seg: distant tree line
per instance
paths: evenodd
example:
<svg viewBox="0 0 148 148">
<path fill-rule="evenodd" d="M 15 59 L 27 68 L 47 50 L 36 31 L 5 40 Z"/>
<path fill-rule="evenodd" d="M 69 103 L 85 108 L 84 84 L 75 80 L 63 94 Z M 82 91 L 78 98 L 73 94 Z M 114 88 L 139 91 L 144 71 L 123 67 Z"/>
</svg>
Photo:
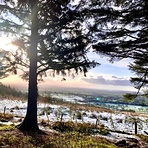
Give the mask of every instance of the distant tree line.
<svg viewBox="0 0 148 148">
<path fill-rule="evenodd" d="M 26 95 L 26 94 L 16 89 L 11 87 L 9 84 L 9 86 L 3 85 L 1 82 L 0 85 L 0 96 L 3 97 L 8 97 L 9 96 L 16 97 L 20 98 L 18 97 L 22 98 L 23 96 L 25 99 Z"/>
</svg>

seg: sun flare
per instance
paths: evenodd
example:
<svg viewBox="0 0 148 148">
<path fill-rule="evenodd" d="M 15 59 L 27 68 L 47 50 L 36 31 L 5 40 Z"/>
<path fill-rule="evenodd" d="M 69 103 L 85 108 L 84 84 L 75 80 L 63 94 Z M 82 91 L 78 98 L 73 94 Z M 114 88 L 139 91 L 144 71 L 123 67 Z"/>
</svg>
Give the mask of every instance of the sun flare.
<svg viewBox="0 0 148 148">
<path fill-rule="evenodd" d="M 11 39 L 5 36 L 1 36 L 0 39 L 0 48 L 1 50 L 12 51 L 12 52 L 16 51 L 16 47 L 10 43 L 13 41 L 9 40 Z"/>
</svg>

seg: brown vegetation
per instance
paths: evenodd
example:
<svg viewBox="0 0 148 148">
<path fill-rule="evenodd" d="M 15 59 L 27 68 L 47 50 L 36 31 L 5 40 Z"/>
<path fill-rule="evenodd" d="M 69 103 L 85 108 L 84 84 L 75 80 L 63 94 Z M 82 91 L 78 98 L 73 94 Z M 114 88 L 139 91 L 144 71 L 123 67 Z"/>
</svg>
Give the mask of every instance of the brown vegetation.
<svg viewBox="0 0 148 148">
<path fill-rule="evenodd" d="M 117 148 L 114 144 L 103 138 L 97 137 L 92 137 L 81 135 L 76 132 L 62 134 L 58 133 L 51 132 L 47 132 L 47 130 L 45 134 L 38 134 L 34 133 L 27 134 L 20 131 L 16 129 L 12 129 L 14 130 L 0 131 L 0 147 L 10 148 L 18 148 L 16 147 L 23 148 L 32 148 L 37 147 L 50 148 L 74 148 L 88 148 L 92 147 L 101 148 Z"/>
</svg>

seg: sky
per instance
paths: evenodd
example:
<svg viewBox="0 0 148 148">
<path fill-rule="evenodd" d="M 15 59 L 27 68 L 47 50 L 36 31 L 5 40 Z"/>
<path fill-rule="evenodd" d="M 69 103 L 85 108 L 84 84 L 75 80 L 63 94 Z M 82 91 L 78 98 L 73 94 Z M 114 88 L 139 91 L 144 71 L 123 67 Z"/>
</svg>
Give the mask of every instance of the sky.
<svg viewBox="0 0 148 148">
<path fill-rule="evenodd" d="M 93 69 L 89 70 L 89 71 L 86 76 L 86 77 L 82 74 L 77 75 L 73 78 L 72 76 L 67 76 L 65 77 L 66 81 L 63 81 L 63 76 L 49 77 L 44 78 L 44 82 L 40 82 L 38 85 L 40 89 L 44 90 L 48 90 L 48 88 L 55 87 L 65 87 L 82 88 L 86 88 L 103 90 L 107 90 L 111 91 L 114 90 L 131 91 L 135 91 L 133 84 L 131 84 L 129 80 L 131 76 L 135 75 L 129 70 L 127 65 L 131 62 L 129 59 L 126 59 L 112 63 L 109 62 L 107 58 L 102 58 L 97 54 L 93 53 L 89 54 L 89 55 L 91 59 L 95 60 L 101 64 L 101 65 Z M 3 84 L 9 85 L 13 87 L 15 87 L 21 90 L 27 90 L 28 84 L 28 82 L 24 81 L 17 75 L 12 75 L 8 77 L 0 80 Z M 12 45 L 6 45 L 8 44 L 8 39 L 3 37 L 0 37 L 0 43 L 2 48 L 3 45 L 3 47 L 8 49 L 8 46 L 10 47 L 9 49 L 14 50 L 14 46 L 13 48 Z"/>
<path fill-rule="evenodd" d="M 62 81 L 62 77 L 60 76 L 52 77 L 48 77 L 44 78 L 44 82 L 39 83 L 39 88 L 47 90 L 48 88 L 53 87 L 65 87 L 84 88 L 97 89 L 102 90 L 100 89 L 107 90 L 116 90 L 133 91 L 135 90 L 133 86 L 133 84 L 131 84 L 129 80 L 131 76 L 135 76 L 134 75 L 130 70 L 129 71 L 127 65 L 128 65 L 130 61 L 129 59 L 125 59 L 120 61 L 114 62 L 113 64 L 109 63 L 108 59 L 106 58 L 100 58 L 100 56 L 94 53 L 90 53 L 92 54 L 89 54 L 90 58 L 95 60 L 101 64 L 101 65 L 93 69 L 89 70 L 86 77 L 84 77 L 82 73 L 78 75 L 74 78 L 70 76 L 65 77 L 67 81 Z M 21 90 L 27 90 L 28 84 L 28 82 L 24 81 L 17 75 L 12 75 L 7 78 L 3 79 L 0 80 L 3 84 L 10 85 L 16 87 Z M 2 48 L 8 49 L 8 46 L 13 52 L 14 48 L 10 45 L 7 44 L 11 41 L 9 41 L 8 37 L 1 35 L 0 36 L 0 44 Z M 75 0 L 74 3 L 78 5 L 79 0 Z"/>
<path fill-rule="evenodd" d="M 63 81 L 62 78 L 64 77 L 60 76 L 52 77 L 48 77 L 44 78 L 44 81 L 38 84 L 40 89 L 44 90 L 48 90 L 48 88 L 53 87 L 63 87 L 82 88 L 86 88 L 103 90 L 107 90 L 111 91 L 114 90 L 131 91 L 135 91 L 133 84 L 131 84 L 129 80 L 132 75 L 133 77 L 133 75 L 128 69 L 126 63 L 128 63 L 128 60 L 124 60 L 117 63 L 112 64 L 108 63 L 105 59 L 103 59 L 104 63 L 100 66 L 91 70 L 87 73 L 86 77 L 81 74 L 78 75 L 74 78 L 70 76 L 65 77 L 66 81 Z M 1 79 L 0 82 L 2 82 L 4 84 L 13 86 L 21 90 L 26 90 L 28 86 L 28 82 L 24 81 L 17 75 L 12 75 L 8 77 L 9 78 Z"/>
</svg>

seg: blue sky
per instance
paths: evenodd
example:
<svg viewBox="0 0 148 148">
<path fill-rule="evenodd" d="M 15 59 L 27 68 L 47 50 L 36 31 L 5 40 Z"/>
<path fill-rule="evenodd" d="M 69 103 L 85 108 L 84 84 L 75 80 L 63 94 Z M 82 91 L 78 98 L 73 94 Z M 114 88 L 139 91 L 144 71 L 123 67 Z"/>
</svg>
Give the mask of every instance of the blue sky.
<svg viewBox="0 0 148 148">
<path fill-rule="evenodd" d="M 117 61 L 113 63 L 111 63 L 107 60 L 104 58 L 101 59 L 97 61 L 100 61 L 101 65 L 97 67 L 94 69 L 90 70 L 89 74 L 88 72 L 88 77 L 84 78 L 82 78 L 83 80 L 92 85 L 93 83 L 94 85 L 94 87 L 98 87 L 98 88 L 102 87 L 102 89 L 106 89 L 109 88 L 111 90 L 131 90 L 131 91 L 135 90 L 133 86 L 133 84 L 131 84 L 129 80 L 131 76 L 134 76 L 134 74 L 129 70 L 127 65 L 131 62 L 129 59 L 125 59 L 120 61 Z"/>
</svg>

